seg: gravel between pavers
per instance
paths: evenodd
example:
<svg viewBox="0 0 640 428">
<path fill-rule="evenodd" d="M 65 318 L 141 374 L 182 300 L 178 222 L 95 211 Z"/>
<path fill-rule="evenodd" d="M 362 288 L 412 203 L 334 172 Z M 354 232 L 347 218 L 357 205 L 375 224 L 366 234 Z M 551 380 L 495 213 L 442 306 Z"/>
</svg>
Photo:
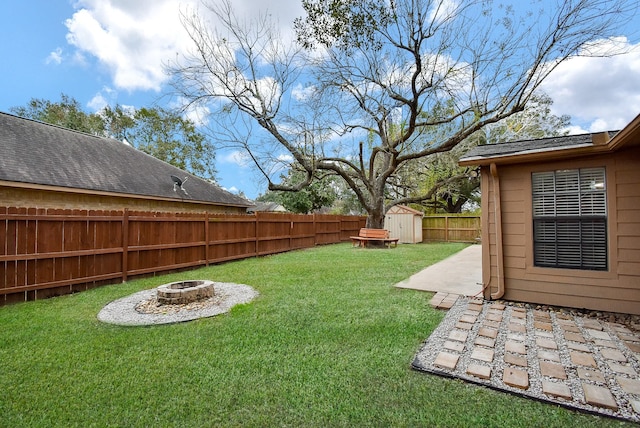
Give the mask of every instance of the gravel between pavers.
<svg viewBox="0 0 640 428">
<path fill-rule="evenodd" d="M 209 300 L 190 305 L 182 305 L 178 307 L 167 307 L 166 311 L 153 311 L 156 313 L 143 313 L 135 308 L 155 299 L 156 289 L 145 290 L 109 303 L 98 313 L 97 319 L 106 323 L 127 326 L 157 325 L 189 321 L 201 318 L 210 317 L 228 312 L 233 306 L 250 302 L 260 294 L 250 286 L 241 284 L 214 282 L 215 296 Z"/>
<path fill-rule="evenodd" d="M 562 382 L 569 387 L 573 400 L 568 400 L 543 394 L 542 380 L 556 382 L 556 379 L 543 376 L 540 371 L 539 351 L 543 350 L 536 341 L 538 331 L 534 326 L 534 313 L 538 311 L 530 307 L 526 309 L 526 332 L 520 341 L 526 345 L 527 370 L 529 385 L 527 389 L 521 389 L 504 384 L 503 375 L 506 368 L 524 369 L 504 362 L 505 343 L 510 332 L 507 327 L 514 309 L 521 306 L 504 302 L 504 314 L 493 349 L 495 353 L 491 362 L 480 361 L 471 358 L 472 350 L 479 347 L 474 343 L 493 302 L 484 301 L 460 296 L 441 323 L 425 341 L 416 355 L 412 364 L 413 369 L 446 377 L 455 378 L 522 396 L 560 405 L 568 408 L 621 419 L 634 422 L 640 422 L 639 404 L 640 396 L 627 393 L 619 386 L 616 380 L 619 376 L 626 376 L 612 371 L 610 367 L 611 361 L 606 359 L 595 341 L 585 343 L 596 362 L 597 368 L 605 377 L 605 383 L 590 381 L 585 383 L 607 387 L 615 398 L 618 407 L 617 411 L 588 404 L 585 400 L 583 385 L 584 381 L 577 375 L 578 366 L 572 362 L 569 356 L 570 349 L 558 322 L 560 318 L 570 316 L 576 323 L 583 334 L 588 330 L 584 324 L 590 318 L 575 314 L 569 314 L 548 310 L 553 324 L 553 339 L 557 344 L 561 362 L 566 371 L 567 379 Z M 450 338 L 451 333 L 467 310 L 470 302 L 482 304 L 482 310 L 464 342 L 464 349 L 459 352 L 446 349 L 444 345 Z M 635 373 L 629 379 L 637 381 L 640 370 L 640 355 L 633 352 L 620 340 L 613 328 L 621 325 L 600 319 L 600 323 L 604 332 L 608 332 L 616 341 L 617 349 L 623 351 L 627 358 L 626 366 Z M 452 370 L 433 364 L 442 350 L 459 358 Z M 469 363 L 490 368 L 492 373 L 487 380 L 468 374 Z M 637 323 L 633 322 L 633 330 L 638 337 Z"/>
</svg>

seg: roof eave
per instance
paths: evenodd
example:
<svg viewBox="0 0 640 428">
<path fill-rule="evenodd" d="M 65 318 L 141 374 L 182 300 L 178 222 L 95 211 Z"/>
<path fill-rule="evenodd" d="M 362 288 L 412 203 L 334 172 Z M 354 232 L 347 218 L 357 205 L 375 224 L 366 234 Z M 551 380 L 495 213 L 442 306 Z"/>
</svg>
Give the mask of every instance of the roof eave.
<svg viewBox="0 0 640 428">
<path fill-rule="evenodd" d="M 608 145 L 612 151 L 617 150 L 624 146 L 631 146 L 640 145 L 640 113 L 623 129 L 614 136 L 608 143 Z"/>
<path fill-rule="evenodd" d="M 172 198 L 147 195 L 113 192 L 58 186 L 0 180 L 0 187 L 6 187 L 48 191 L 76 194 L 105 196 L 145 200 L 169 202 L 179 202 L 196 204 L 201 205 L 209 205 L 229 207 L 248 208 L 254 205 L 248 204 L 241 204 L 222 202 L 204 201 L 189 199 Z"/>
<path fill-rule="evenodd" d="M 459 166 L 487 166 L 493 163 L 498 164 L 512 164 L 545 161 L 552 159 L 558 160 L 575 157 L 586 156 L 610 151 L 606 145 L 602 146 L 596 146 L 590 143 L 554 148 L 549 148 L 512 153 L 504 155 L 486 156 L 478 156 L 460 159 Z"/>
</svg>

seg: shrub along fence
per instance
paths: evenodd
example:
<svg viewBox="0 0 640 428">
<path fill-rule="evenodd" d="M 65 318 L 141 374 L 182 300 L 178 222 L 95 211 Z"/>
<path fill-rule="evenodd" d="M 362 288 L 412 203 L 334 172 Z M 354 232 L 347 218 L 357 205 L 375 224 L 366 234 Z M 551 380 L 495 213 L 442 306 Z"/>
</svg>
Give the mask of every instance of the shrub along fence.
<svg viewBox="0 0 640 428">
<path fill-rule="evenodd" d="M 180 214 L 147 212 L 66 210 L 0 207 L 0 304 L 37 299 L 80 291 L 102 285 L 122 282 L 133 276 L 173 271 L 227 261 L 346 241 L 366 224 L 366 217 L 352 216 L 258 213 L 251 215 Z"/>
<path fill-rule="evenodd" d="M 423 217 L 423 242 L 476 242 L 480 239 L 481 233 L 481 220 L 479 216 L 451 215 L 435 215 Z"/>
</svg>

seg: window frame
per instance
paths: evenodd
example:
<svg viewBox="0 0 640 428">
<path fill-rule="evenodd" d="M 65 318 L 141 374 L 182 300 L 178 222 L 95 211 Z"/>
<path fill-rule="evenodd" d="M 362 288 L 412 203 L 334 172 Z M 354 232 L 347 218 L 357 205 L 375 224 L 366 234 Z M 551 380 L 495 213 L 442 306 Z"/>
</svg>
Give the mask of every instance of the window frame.
<svg viewBox="0 0 640 428">
<path fill-rule="evenodd" d="M 590 271 L 608 271 L 610 261 L 608 235 L 607 181 L 606 166 L 550 170 L 531 172 L 532 233 L 533 267 Z"/>
</svg>

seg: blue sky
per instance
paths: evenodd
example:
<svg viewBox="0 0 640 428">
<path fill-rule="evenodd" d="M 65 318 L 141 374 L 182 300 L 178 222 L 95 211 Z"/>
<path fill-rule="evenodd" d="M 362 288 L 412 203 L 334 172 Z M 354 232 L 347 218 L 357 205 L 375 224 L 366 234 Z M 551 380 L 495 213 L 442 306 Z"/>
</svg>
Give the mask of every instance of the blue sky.
<svg viewBox="0 0 640 428">
<path fill-rule="evenodd" d="M 0 50 L 3 59 L 0 63 L 0 111 L 8 112 L 11 107 L 24 106 L 32 97 L 58 101 L 62 92 L 76 99 L 89 111 L 97 110 L 106 104 L 140 107 L 156 104 L 164 105 L 168 102 L 166 80 L 161 65 L 184 46 L 186 41 L 178 19 L 179 10 L 189 4 L 197 4 L 197 0 L 45 0 L 11 1 L 0 1 L 0 35 L 3 41 Z M 614 58 L 578 58 L 565 63 L 549 78 L 544 88 L 554 99 L 553 113 L 572 115 L 573 132 L 601 131 L 621 128 L 640 112 L 640 18 L 635 18 L 617 41 L 631 52 Z M 220 184 L 233 192 L 241 191 L 252 198 L 265 191 L 265 184 L 237 152 L 222 151 L 217 154 L 216 163 Z M 301 0 L 232 0 L 236 11 L 247 16 L 266 8 L 282 23 L 283 37 L 291 37 L 290 22 L 302 13 Z"/>
</svg>

